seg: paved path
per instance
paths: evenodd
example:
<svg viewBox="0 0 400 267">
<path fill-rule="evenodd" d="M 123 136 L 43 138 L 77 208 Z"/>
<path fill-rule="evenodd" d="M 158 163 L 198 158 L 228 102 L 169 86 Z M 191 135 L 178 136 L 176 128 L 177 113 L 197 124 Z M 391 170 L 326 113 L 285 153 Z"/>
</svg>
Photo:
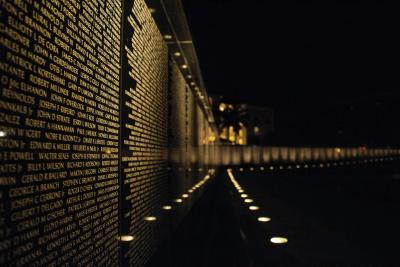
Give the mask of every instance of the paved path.
<svg viewBox="0 0 400 267">
<path fill-rule="evenodd" d="M 227 180 L 219 177 L 209 185 L 204 194 L 181 223 L 177 230 L 172 236 L 170 242 L 163 245 L 157 252 L 149 266 L 194 267 L 200 267 L 225 266 L 238 267 L 249 266 L 246 255 L 246 249 L 240 235 L 239 224 L 228 190 Z"/>
<path fill-rule="evenodd" d="M 400 262 L 397 257 L 400 237 L 400 175 L 395 171 L 400 168 L 395 164 L 370 167 L 335 168 L 315 170 L 304 170 L 260 171 L 246 171 L 233 170 L 234 176 L 254 203 L 246 204 L 228 178 L 226 171 L 220 171 L 220 176 L 210 184 L 203 196 L 196 204 L 167 243 L 160 248 L 149 266 L 198 267 L 220 266 L 255 267 L 261 266 L 294 267 L 373 266 L 400 266 Z M 283 245 L 270 244 L 269 239 L 274 236 L 286 236 L 290 242 Z M 260 216 L 267 216 L 273 219 L 267 223 L 261 223 L 256 219 Z M 261 208 L 257 211 L 249 211 L 249 205 L 256 205 Z"/>
<path fill-rule="evenodd" d="M 310 172 L 301 171 L 271 172 L 246 172 L 234 171 L 235 176 L 241 185 L 261 209 L 258 213 L 270 216 L 273 220 L 262 230 L 265 241 L 271 235 L 286 235 L 289 239 L 289 243 L 284 248 L 289 255 L 305 266 L 400 266 L 398 254 L 400 235 L 400 176 L 397 165 L 388 166 L 336 169 L 327 169 Z"/>
</svg>

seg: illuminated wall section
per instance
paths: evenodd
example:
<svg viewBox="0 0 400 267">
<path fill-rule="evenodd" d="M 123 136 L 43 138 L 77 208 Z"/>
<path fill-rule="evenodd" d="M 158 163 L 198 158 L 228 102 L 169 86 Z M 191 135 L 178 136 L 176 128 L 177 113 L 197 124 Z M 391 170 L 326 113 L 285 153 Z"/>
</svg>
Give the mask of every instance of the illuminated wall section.
<svg viewBox="0 0 400 267">
<path fill-rule="evenodd" d="M 187 142 L 186 145 L 186 150 L 188 162 L 187 168 L 192 171 L 188 174 L 191 179 L 187 179 L 186 187 L 189 188 L 192 184 L 196 178 L 193 171 L 196 167 L 196 165 L 198 158 L 196 147 L 197 145 L 197 131 L 196 124 L 197 120 L 196 115 L 196 104 L 195 100 L 194 95 L 191 89 L 187 85 L 186 90 L 186 126 L 187 124 L 186 137 Z"/>
<path fill-rule="evenodd" d="M 170 65 L 169 108 L 169 156 L 171 169 L 169 173 L 169 179 L 170 199 L 174 200 L 178 199 L 182 199 L 184 194 L 191 196 L 183 199 L 182 203 L 177 206 L 173 220 L 173 225 L 177 225 L 183 217 L 190 209 L 195 201 L 200 195 L 193 188 L 199 181 L 205 177 L 208 172 L 207 157 L 206 152 L 209 152 L 207 136 L 208 130 L 208 124 L 203 111 L 196 100 L 192 90 L 187 84 L 181 71 L 175 61 L 171 60 Z"/>
<path fill-rule="evenodd" d="M 120 35 L 121 1 L 110 0 L 106 1 L 8 1 L 0 1 L 1 14 L 0 49 L 1 88 L 0 111 L 0 126 L 2 133 L 0 139 L 0 266 L 29 266 L 113 266 L 118 264 L 118 250 L 116 237 L 118 233 L 118 171 L 119 131 Z"/>
<path fill-rule="evenodd" d="M 124 43 L 122 83 L 121 106 L 123 110 L 121 117 L 122 195 L 122 215 L 121 224 L 122 234 L 129 234 L 135 239 L 126 247 L 122 248 L 123 265 L 136 266 L 143 266 L 155 250 L 162 236 L 161 225 L 163 212 L 162 207 L 168 200 L 167 150 L 168 144 L 168 54 L 167 47 L 146 5 L 143 0 L 136 0 L 131 3 L 125 2 L 125 12 L 123 25 L 124 31 Z"/>
<path fill-rule="evenodd" d="M 196 105 L 195 109 L 196 115 L 196 124 L 195 129 L 197 130 L 195 139 L 196 137 L 195 143 L 197 154 L 197 161 L 196 159 L 197 170 L 205 166 L 205 160 L 206 156 L 205 153 L 205 149 L 207 141 L 207 138 L 206 133 L 207 135 L 206 126 L 206 122 L 204 114 L 200 106 Z"/>
<path fill-rule="evenodd" d="M 180 70 L 175 61 L 171 60 L 170 63 L 170 72 L 169 101 L 170 105 L 169 114 L 169 146 L 171 171 L 170 176 L 170 195 L 172 199 L 178 198 L 186 189 L 185 185 L 181 182 L 185 180 L 189 159 L 188 160 L 187 146 L 187 107 L 186 103 L 187 85 L 185 80 Z"/>
<path fill-rule="evenodd" d="M 180 206 L 172 200 L 191 190 L 205 176 L 208 170 L 204 159 L 209 128 L 204 114 L 175 62 L 168 59 L 168 50 L 144 0 L 125 1 L 107 0 L 88 1 L 78 0 L 5 0 L 0 2 L 0 81 L 1 85 L 0 110 L 0 266 L 144 266 L 170 229 L 172 218 L 180 218 L 187 213 L 199 194 L 197 188 Z M 165 205 L 173 205 L 171 215 L 161 208 Z M 123 242 L 120 235 L 129 236 L 130 242 Z"/>
</svg>

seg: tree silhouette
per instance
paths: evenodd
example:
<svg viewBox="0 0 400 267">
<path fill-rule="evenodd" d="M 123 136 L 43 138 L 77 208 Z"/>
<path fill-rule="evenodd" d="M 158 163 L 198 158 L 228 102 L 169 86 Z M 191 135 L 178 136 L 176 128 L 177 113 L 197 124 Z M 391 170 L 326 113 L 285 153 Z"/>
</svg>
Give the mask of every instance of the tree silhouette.
<svg viewBox="0 0 400 267">
<path fill-rule="evenodd" d="M 216 114 L 216 120 L 219 132 L 221 134 L 224 128 L 230 129 L 228 128 L 233 126 L 233 130 L 237 135 L 242 127 L 241 124 L 242 124 L 247 127 L 247 119 L 248 115 L 246 106 L 244 105 L 239 104 L 233 105 L 230 104 L 225 106 L 227 107 L 222 111 L 219 108 L 219 104 L 214 110 L 214 114 Z"/>
</svg>

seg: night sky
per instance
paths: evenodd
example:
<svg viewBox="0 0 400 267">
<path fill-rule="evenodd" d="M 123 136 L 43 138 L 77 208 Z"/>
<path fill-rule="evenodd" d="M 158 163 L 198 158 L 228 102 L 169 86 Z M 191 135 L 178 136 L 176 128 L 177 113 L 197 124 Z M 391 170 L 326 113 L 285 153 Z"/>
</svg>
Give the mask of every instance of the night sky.
<svg viewBox="0 0 400 267">
<path fill-rule="evenodd" d="M 207 89 L 209 93 L 223 95 L 233 100 L 275 108 L 275 136 L 270 139 L 277 144 L 310 145 L 368 145 L 373 146 L 400 145 L 399 139 L 400 133 L 397 128 L 400 102 L 400 40 L 399 36 L 400 22 L 400 8 L 371 1 L 268 1 L 207 0 L 195 1 L 183 0 Z"/>
</svg>

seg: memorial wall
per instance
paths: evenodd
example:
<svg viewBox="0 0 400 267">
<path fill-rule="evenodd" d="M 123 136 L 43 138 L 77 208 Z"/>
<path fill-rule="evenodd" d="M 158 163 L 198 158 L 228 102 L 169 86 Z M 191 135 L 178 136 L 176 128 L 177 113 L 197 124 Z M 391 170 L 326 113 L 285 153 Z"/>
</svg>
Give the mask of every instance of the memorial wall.
<svg viewBox="0 0 400 267">
<path fill-rule="evenodd" d="M 199 139 L 209 127 L 203 111 L 199 107 L 199 103 L 196 102 L 193 91 L 187 83 L 179 69 L 177 63 L 172 59 L 170 62 L 170 69 L 169 102 L 170 106 L 169 111 L 169 160 L 170 164 L 169 177 L 169 198 L 174 201 L 185 200 L 176 211 L 175 216 L 172 221 L 172 225 L 177 225 L 190 209 L 197 198 L 201 195 L 196 192 L 193 187 L 203 179 L 213 167 L 205 159 L 204 151 L 206 146 L 211 146 L 206 139 Z M 192 198 L 185 198 L 187 194 L 191 194 Z"/>
<path fill-rule="evenodd" d="M 1 1 L 1 87 L 0 114 L 1 130 L 5 136 L 0 138 L 1 154 L 1 227 L 0 264 L 5 265 L 21 266 L 66 265 L 116 265 L 118 261 L 118 244 L 115 237 L 118 233 L 118 161 L 120 124 L 119 120 L 120 72 L 120 47 L 122 7 L 120 1 L 48 1 Z"/>
<path fill-rule="evenodd" d="M 169 134 L 170 138 L 169 142 L 170 146 L 169 152 L 169 156 L 171 163 L 171 175 L 170 182 L 176 186 L 171 186 L 171 191 L 170 193 L 172 197 L 177 196 L 186 190 L 184 183 L 178 183 L 186 178 L 186 171 L 189 167 L 188 153 L 187 149 L 188 145 L 188 134 L 187 97 L 188 86 L 175 61 L 171 60 L 170 65 L 170 97 L 169 102 L 171 107 L 169 110 L 170 114 L 169 118 L 170 122 Z M 183 105 L 179 105 L 179 103 L 186 103 Z"/>
<path fill-rule="evenodd" d="M 1 0 L 0 5 L 0 80 L 1 84 L 0 111 L 0 266 L 144 266 L 169 230 L 170 216 L 162 208 L 206 175 L 208 166 L 200 162 L 197 149 L 196 117 L 205 116 L 198 108 L 192 92 L 180 75 L 179 68 L 168 59 L 168 49 L 144 1 L 83 0 Z M 179 156 L 177 163 L 173 159 L 169 147 L 177 148 Z M 180 176 L 173 175 L 174 165 L 183 170 Z M 131 236 L 130 242 L 122 242 L 120 236 Z"/>
<path fill-rule="evenodd" d="M 123 90 L 121 94 L 121 129 L 122 189 L 123 199 L 121 225 L 123 232 L 133 236 L 133 241 L 129 243 L 129 247 L 123 251 L 124 264 L 131 266 L 143 266 L 153 253 L 162 234 L 160 224 L 164 222 L 162 206 L 168 202 L 168 178 L 167 173 L 168 155 L 168 50 L 163 38 L 154 22 L 149 10 L 143 1 L 134 1 L 132 5 L 125 1 L 124 34 L 122 72 Z"/>
</svg>

